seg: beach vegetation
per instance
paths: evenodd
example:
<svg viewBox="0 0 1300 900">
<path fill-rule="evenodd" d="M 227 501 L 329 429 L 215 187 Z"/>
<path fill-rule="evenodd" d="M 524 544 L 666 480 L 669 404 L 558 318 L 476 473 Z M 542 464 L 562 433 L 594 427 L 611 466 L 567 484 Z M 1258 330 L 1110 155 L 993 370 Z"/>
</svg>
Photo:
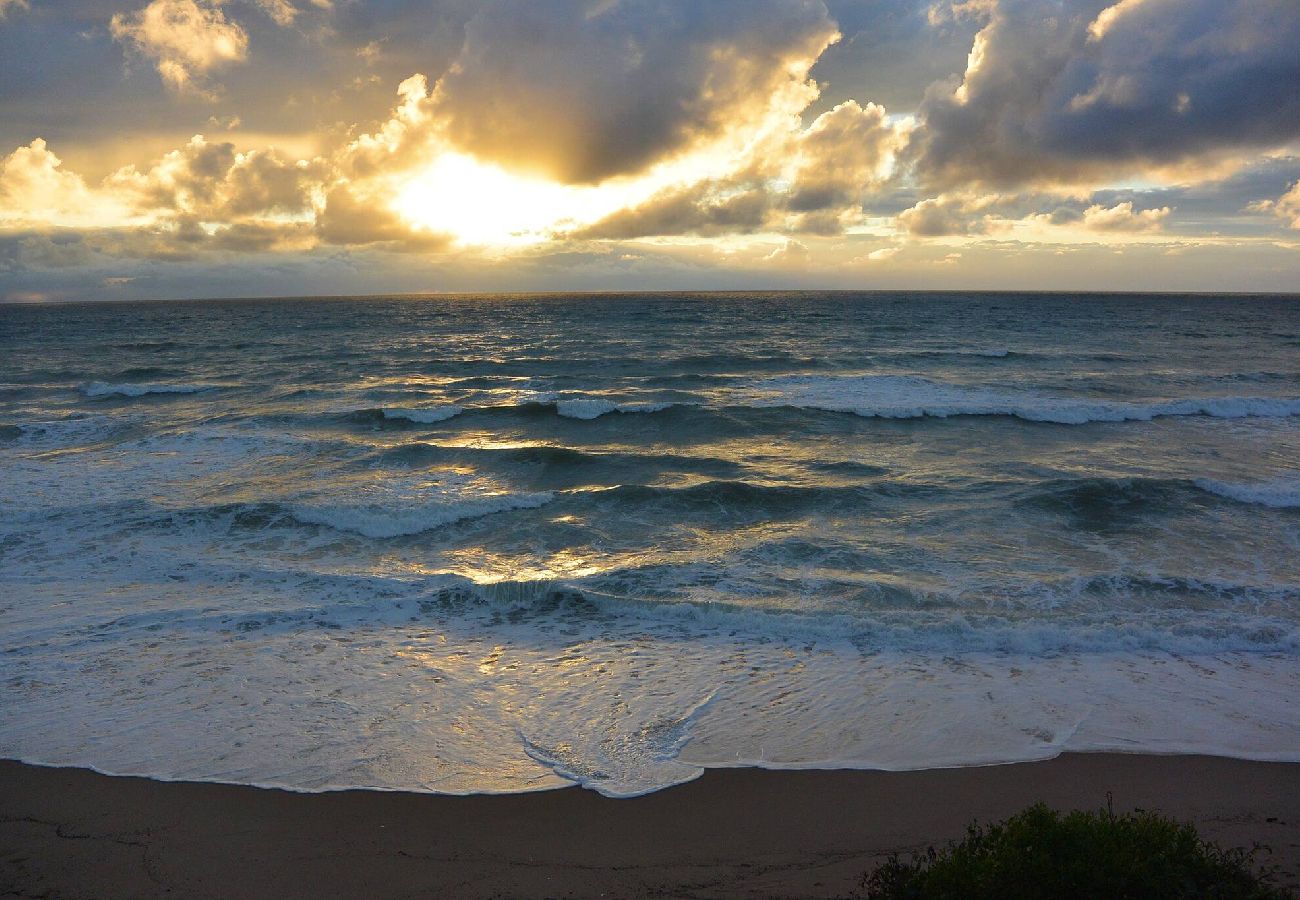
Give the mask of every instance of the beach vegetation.
<svg viewBox="0 0 1300 900">
<path fill-rule="evenodd" d="M 1273 872 L 1261 870 L 1257 858 L 1266 847 L 1223 849 L 1201 837 L 1193 826 L 1145 810 L 1117 815 L 1110 810 L 1057 812 L 1040 802 L 996 825 L 971 825 L 964 839 L 941 850 L 931 848 L 906 860 L 896 855 L 863 877 L 859 896 L 876 900 L 1018 900 L 1089 898 L 1160 900 L 1167 898 L 1214 898 L 1220 900 L 1281 900 L 1293 894 L 1271 882 Z"/>
</svg>

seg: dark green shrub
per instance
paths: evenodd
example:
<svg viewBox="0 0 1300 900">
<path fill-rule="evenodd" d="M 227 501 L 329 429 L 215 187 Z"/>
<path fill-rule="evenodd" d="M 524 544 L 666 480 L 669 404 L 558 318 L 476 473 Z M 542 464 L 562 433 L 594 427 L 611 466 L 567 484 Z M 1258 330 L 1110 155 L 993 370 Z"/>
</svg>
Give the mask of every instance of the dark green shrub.
<svg viewBox="0 0 1300 900">
<path fill-rule="evenodd" d="M 1144 812 L 1116 816 L 1107 811 L 1060 814 L 1039 803 L 995 826 L 971 826 L 964 840 L 905 862 L 896 855 L 862 879 L 863 895 L 882 900 L 1064 900 L 1068 898 L 1214 898 L 1218 900 L 1271 900 L 1289 897 L 1289 892 L 1273 886 L 1254 872 L 1255 850 L 1223 850 L 1201 839 L 1193 826 Z"/>
</svg>

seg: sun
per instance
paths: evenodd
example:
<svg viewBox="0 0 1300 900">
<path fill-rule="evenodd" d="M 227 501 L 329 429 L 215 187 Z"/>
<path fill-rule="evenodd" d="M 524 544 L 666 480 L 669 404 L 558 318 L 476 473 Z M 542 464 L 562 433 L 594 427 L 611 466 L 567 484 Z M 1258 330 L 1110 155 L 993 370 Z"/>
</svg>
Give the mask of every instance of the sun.
<svg viewBox="0 0 1300 900">
<path fill-rule="evenodd" d="M 619 177 L 593 185 L 569 185 L 515 172 L 447 148 L 427 167 L 397 186 L 391 208 L 410 226 L 452 236 L 463 246 L 507 247 L 537 244 L 598 221 L 616 212 L 641 205 L 661 192 L 713 178 L 729 171 L 743 151 L 724 141 L 652 167 L 644 173 Z"/>
<path fill-rule="evenodd" d="M 497 246 L 525 245 L 542 242 L 560 232 L 590 224 L 631 203 L 638 202 L 648 194 L 647 186 L 620 184 L 596 186 L 574 186 L 518 175 L 459 153 L 448 152 L 401 187 L 394 205 L 395 211 L 412 225 L 455 236 L 461 244 Z"/>
</svg>

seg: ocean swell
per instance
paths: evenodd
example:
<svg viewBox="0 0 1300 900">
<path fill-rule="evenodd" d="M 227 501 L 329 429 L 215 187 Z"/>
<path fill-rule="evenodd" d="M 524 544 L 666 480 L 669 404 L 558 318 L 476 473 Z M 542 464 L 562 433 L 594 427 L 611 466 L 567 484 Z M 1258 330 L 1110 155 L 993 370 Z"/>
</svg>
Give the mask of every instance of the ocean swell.
<svg viewBox="0 0 1300 900">
<path fill-rule="evenodd" d="M 1284 417 L 1300 415 L 1300 397 L 1218 397 L 1140 402 L 1110 401 L 946 383 L 909 375 L 810 376 L 798 375 L 763 380 L 752 385 L 756 405 L 786 406 L 852 413 L 865 417 L 906 418 L 968 416 L 1008 416 L 1036 422 L 1076 425 L 1094 422 L 1148 421 L 1159 417 L 1204 415 L 1217 418 Z"/>
<path fill-rule="evenodd" d="M 170 383 L 109 383 L 98 381 L 84 383 L 79 389 L 83 395 L 89 398 L 98 398 L 116 396 L 136 398 L 152 394 L 192 394 L 216 389 L 214 385 L 204 384 Z"/>
</svg>

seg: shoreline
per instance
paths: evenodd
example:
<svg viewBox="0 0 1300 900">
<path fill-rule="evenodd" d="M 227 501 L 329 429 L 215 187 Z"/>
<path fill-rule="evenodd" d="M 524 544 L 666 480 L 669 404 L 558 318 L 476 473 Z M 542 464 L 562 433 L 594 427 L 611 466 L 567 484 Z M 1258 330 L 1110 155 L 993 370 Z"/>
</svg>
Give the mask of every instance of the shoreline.
<svg viewBox="0 0 1300 900">
<path fill-rule="evenodd" d="M 186 897 L 431 896 L 606 896 L 739 897 L 844 896 L 855 889 L 861 876 L 893 852 L 906 854 L 962 837 L 970 821 L 995 822 L 1040 799 L 1059 809 L 1106 807 L 1108 791 L 1117 813 L 1144 808 L 1196 823 L 1204 837 L 1226 847 L 1268 845 L 1258 862 L 1279 868 L 1277 883 L 1300 887 L 1300 763 L 1185 755 L 1078 753 L 1035 762 L 912 771 L 728 768 L 707 770 L 695 780 L 634 798 L 613 800 L 581 788 L 463 796 L 349 789 L 310 793 L 208 782 L 165 781 L 0 761 L 0 896 L 146 896 L 167 892 Z"/>
</svg>

